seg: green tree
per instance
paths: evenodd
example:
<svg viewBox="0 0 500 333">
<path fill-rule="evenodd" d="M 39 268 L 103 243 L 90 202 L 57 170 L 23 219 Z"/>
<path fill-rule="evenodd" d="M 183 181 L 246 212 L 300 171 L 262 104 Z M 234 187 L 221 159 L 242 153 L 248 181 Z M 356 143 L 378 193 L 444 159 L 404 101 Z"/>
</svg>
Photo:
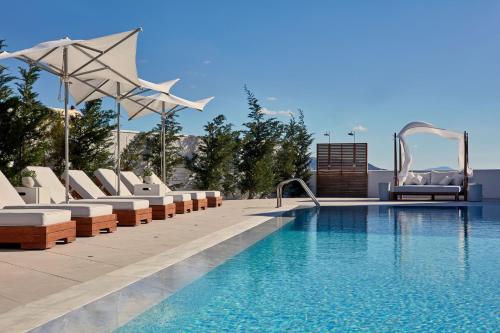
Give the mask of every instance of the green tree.
<svg viewBox="0 0 500 333">
<path fill-rule="evenodd" d="M 128 171 L 133 171 L 137 173 L 142 173 L 145 162 L 144 158 L 146 147 L 146 142 L 149 132 L 141 132 L 134 137 L 124 149 L 121 154 L 121 165 L 123 170 Z"/>
<path fill-rule="evenodd" d="M 253 198 L 257 196 L 263 197 L 271 193 L 276 182 L 275 170 L 274 166 L 275 150 L 277 144 L 282 130 L 281 125 L 275 118 L 265 118 L 258 100 L 250 90 L 245 86 L 245 90 L 250 111 L 248 116 L 251 120 L 243 125 L 247 128 L 243 131 L 244 136 L 242 141 L 239 168 L 241 174 L 240 189 L 242 193 L 247 193 L 249 198 Z"/>
<path fill-rule="evenodd" d="M 84 171 L 91 174 L 98 168 L 108 168 L 114 165 L 114 156 L 111 150 L 113 143 L 112 131 L 116 125 L 111 125 L 115 115 L 113 110 L 102 110 L 102 101 L 100 99 L 86 102 L 81 110 L 81 116 L 71 116 L 70 121 L 69 148 L 70 168 Z M 58 175 L 64 173 L 64 126 L 63 119 L 60 119 L 53 132 L 53 137 L 52 162 L 54 170 Z"/>
<path fill-rule="evenodd" d="M 201 141 L 188 166 L 194 173 L 194 182 L 198 189 L 210 189 L 222 191 L 226 195 L 234 195 L 237 186 L 236 165 L 235 163 L 238 159 L 239 133 L 233 130 L 232 124 L 226 123 L 226 118 L 222 115 L 218 115 L 204 126 L 205 135 L 201 136 Z"/>
<path fill-rule="evenodd" d="M 48 156 L 47 152 L 50 146 L 49 132 L 56 116 L 54 112 L 37 100 L 38 95 L 34 92 L 33 87 L 39 76 L 39 68 L 32 66 L 26 68 L 19 68 L 20 78 L 16 83 L 17 91 L 17 96 L 12 96 L 12 91 L 5 87 L 10 80 L 3 72 L 2 81 L 0 85 L 3 96 L 0 102 L 0 168 L 13 183 L 18 184 L 20 179 L 20 172 L 28 165 L 45 165 Z"/>
<path fill-rule="evenodd" d="M 312 174 L 310 170 L 311 153 L 310 148 L 313 141 L 312 137 L 312 133 L 309 133 L 305 124 L 304 119 L 303 111 L 299 109 L 299 117 L 298 122 L 293 116 L 285 126 L 284 133 L 280 146 L 277 153 L 276 173 L 280 181 L 292 178 L 298 178 L 302 179 L 306 182 L 308 182 Z M 303 189 L 296 183 L 292 183 L 285 188 L 286 193 L 293 196 L 299 195 L 303 193 Z"/>
<path fill-rule="evenodd" d="M 92 173 L 99 168 L 108 168 L 114 166 L 114 155 L 110 148 L 113 146 L 113 138 L 112 131 L 117 127 L 114 125 L 115 113 L 113 110 L 102 110 L 102 99 L 98 99 L 92 101 L 86 102 L 81 110 L 81 116 L 73 117 L 70 129 L 70 162 L 73 169 L 83 170 L 88 173 Z"/>
<path fill-rule="evenodd" d="M 283 137 L 280 141 L 280 144 L 276 154 L 275 173 L 277 177 L 277 182 L 296 177 L 295 176 L 297 156 L 297 144 L 296 140 L 299 129 L 298 128 L 298 124 L 294 116 L 291 116 L 289 122 L 284 125 Z"/>
<path fill-rule="evenodd" d="M 303 110 L 299 109 L 298 132 L 296 137 L 297 147 L 297 154 L 295 162 L 295 177 L 303 179 L 307 183 L 310 179 L 312 174 L 310 169 L 311 157 L 311 146 L 313 142 L 313 133 L 310 133 L 304 121 L 304 115 Z"/>
<path fill-rule="evenodd" d="M 7 73 L 7 68 L 5 68 L 0 65 L 0 102 L 3 102 L 12 97 L 12 92 L 13 94 L 11 87 L 9 86 L 10 82 L 15 78 Z M 4 49 L 6 45 L 4 40 L 0 40 L 0 52 Z"/>
<path fill-rule="evenodd" d="M 172 176 L 176 167 L 184 162 L 181 152 L 181 148 L 179 144 L 181 138 L 180 134 L 183 129 L 177 120 L 177 113 L 167 113 L 165 121 L 165 160 L 166 178 L 169 180 Z M 159 124 L 149 132 L 146 139 L 146 148 L 144 152 L 144 160 L 148 161 L 153 170 L 157 175 L 161 176 L 161 124 Z"/>
</svg>

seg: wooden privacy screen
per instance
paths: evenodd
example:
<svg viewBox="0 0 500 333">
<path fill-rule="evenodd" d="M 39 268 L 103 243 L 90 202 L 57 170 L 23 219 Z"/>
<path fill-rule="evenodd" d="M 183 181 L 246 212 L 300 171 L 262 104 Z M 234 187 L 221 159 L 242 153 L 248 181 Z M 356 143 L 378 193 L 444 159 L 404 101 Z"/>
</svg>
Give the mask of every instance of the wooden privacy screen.
<svg viewBox="0 0 500 333">
<path fill-rule="evenodd" d="M 336 143 L 332 144 L 317 144 L 317 196 L 324 197 L 367 197 L 368 179 L 368 171 L 367 167 L 368 149 L 367 143 Z"/>
</svg>

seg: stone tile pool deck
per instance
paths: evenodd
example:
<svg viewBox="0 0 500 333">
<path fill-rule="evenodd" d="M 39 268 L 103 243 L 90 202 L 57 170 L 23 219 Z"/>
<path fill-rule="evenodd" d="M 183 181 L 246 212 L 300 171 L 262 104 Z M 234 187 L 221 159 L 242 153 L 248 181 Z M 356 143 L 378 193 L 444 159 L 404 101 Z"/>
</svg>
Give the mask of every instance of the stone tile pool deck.
<svg viewBox="0 0 500 333">
<path fill-rule="evenodd" d="M 226 200 L 221 207 L 205 211 L 176 215 L 175 218 L 151 223 L 132 228 L 119 227 L 117 232 L 90 238 L 79 238 L 72 244 L 58 245 L 51 249 L 43 251 L 23 251 L 15 249 L 0 249 L 0 328 L 15 332 L 15 322 L 22 322 L 22 318 L 30 316 L 33 321 L 41 321 L 50 316 L 52 311 L 40 311 L 44 304 L 57 304 L 60 300 L 69 310 L 85 304 L 90 298 L 106 292 L 106 281 L 113 283 L 113 287 L 117 288 L 143 276 L 147 276 L 161 267 L 178 262 L 279 215 L 282 211 L 291 209 L 299 205 L 311 205 L 311 201 L 303 198 L 284 200 L 284 207 L 277 209 L 275 199 L 251 200 Z M 321 205 L 376 205 L 381 204 L 377 199 L 348 199 L 320 198 Z M 381 203 L 394 204 L 475 205 L 474 203 L 454 202 L 404 202 Z M 63 309 L 54 305 L 54 316 Z M 483 203 L 500 207 L 499 201 Z M 88 291 L 88 296 L 81 298 L 82 290 Z"/>
</svg>

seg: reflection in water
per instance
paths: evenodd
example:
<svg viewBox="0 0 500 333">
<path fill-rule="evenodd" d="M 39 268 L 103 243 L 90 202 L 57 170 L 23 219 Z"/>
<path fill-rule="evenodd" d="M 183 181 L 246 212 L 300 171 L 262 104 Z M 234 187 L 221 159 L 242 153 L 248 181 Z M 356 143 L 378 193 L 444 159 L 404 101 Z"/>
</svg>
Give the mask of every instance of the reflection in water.
<svg viewBox="0 0 500 333">
<path fill-rule="evenodd" d="M 469 257 L 469 236 L 472 230 L 471 220 L 476 220 L 481 221 L 483 217 L 483 211 L 482 206 L 474 207 L 424 207 L 406 207 L 395 206 L 393 207 L 379 207 L 379 214 L 380 218 L 393 222 L 394 244 L 394 266 L 397 271 L 401 271 L 401 266 L 406 261 L 411 261 L 412 251 L 412 242 L 419 240 L 413 236 L 421 235 L 441 237 L 445 237 L 454 236 L 450 232 L 455 233 L 457 237 L 457 253 L 458 267 L 462 270 L 464 279 L 468 279 L 470 270 Z"/>
<path fill-rule="evenodd" d="M 498 273 L 500 269 L 500 215 L 488 209 L 429 207 L 346 207 L 322 207 L 318 213 L 312 209 L 289 212 L 286 217 L 296 219 L 232 258 L 127 324 L 119 332 L 212 332 L 216 331 L 301 332 L 311 331 L 324 332 L 378 331 L 391 332 L 442 332 L 498 331 Z"/>
</svg>

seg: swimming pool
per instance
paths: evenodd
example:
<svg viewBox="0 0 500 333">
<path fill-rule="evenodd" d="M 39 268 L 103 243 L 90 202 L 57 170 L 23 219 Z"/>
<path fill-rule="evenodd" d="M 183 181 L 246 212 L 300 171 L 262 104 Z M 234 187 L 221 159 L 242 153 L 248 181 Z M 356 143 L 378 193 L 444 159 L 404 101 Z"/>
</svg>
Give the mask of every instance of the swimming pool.
<svg viewBox="0 0 500 333">
<path fill-rule="evenodd" d="M 323 207 L 318 211 L 314 209 L 301 209 L 288 212 L 295 220 L 233 257 L 132 320 L 115 332 L 203 332 L 240 331 L 271 332 L 380 331 L 441 331 L 445 332 L 472 331 L 498 331 L 499 324 L 500 274 L 500 212 L 485 212 L 482 207 L 410 207 L 359 206 L 355 207 Z"/>
</svg>

